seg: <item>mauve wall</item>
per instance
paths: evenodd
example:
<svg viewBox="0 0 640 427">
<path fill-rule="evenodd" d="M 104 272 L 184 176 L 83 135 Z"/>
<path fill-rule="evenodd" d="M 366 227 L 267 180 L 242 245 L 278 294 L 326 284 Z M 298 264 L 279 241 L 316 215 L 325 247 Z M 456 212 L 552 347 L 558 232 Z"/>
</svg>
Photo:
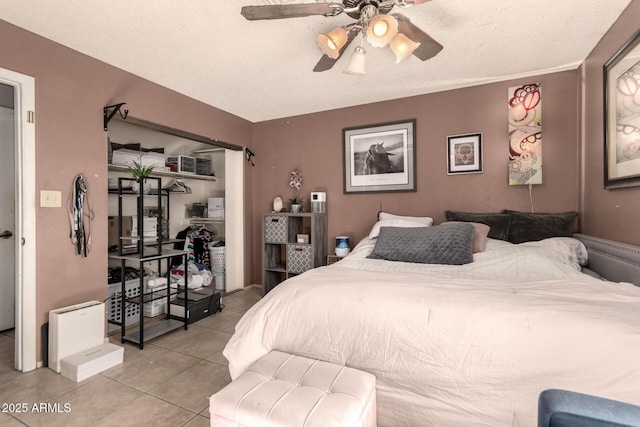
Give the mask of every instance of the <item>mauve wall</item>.
<svg viewBox="0 0 640 427">
<path fill-rule="evenodd" d="M 581 138 L 584 145 L 584 165 L 585 173 L 582 199 L 583 233 L 637 245 L 640 245 L 640 228 L 638 224 L 640 208 L 640 187 L 609 190 L 604 190 L 604 160 L 603 65 L 629 40 L 640 30 L 640 0 L 633 0 L 625 11 L 602 39 L 581 67 L 584 109 L 584 124 Z"/>
<path fill-rule="evenodd" d="M 303 187 L 305 210 L 309 210 L 309 192 L 326 190 L 329 228 L 329 253 L 333 251 L 337 234 L 351 236 L 352 246 L 368 233 L 379 209 L 397 214 L 431 216 L 438 222 L 444 220 L 445 209 L 479 212 L 495 212 L 505 208 L 531 211 L 528 186 L 508 186 L 507 97 L 508 87 L 530 83 L 542 83 L 543 159 L 543 184 L 533 187 L 533 200 L 535 212 L 578 210 L 578 200 L 577 75 L 575 70 L 557 73 L 331 111 L 257 123 L 254 127 L 254 145 L 257 156 L 254 189 L 254 282 L 261 283 L 261 215 L 270 211 L 274 197 L 280 195 L 285 201 L 294 194 L 288 184 L 289 172 L 294 168 L 301 168 L 304 178 Z M 367 125 L 416 118 L 417 192 L 393 193 L 343 194 L 343 153 L 342 128 Z M 446 136 L 470 132 L 483 132 L 484 173 L 450 176 L 446 175 Z"/>
<path fill-rule="evenodd" d="M 37 270 L 37 326 L 48 321 L 48 312 L 52 309 L 93 299 L 105 300 L 107 292 L 107 161 L 106 134 L 103 130 L 103 106 L 125 101 L 131 116 L 241 145 L 250 145 L 252 123 L 196 101 L 4 22 L 0 20 L 0 67 L 36 77 L 36 189 L 39 197 L 40 190 L 62 190 L 63 208 L 37 208 L 37 259 L 25 261 Z M 69 239 L 69 227 L 66 205 L 74 175 L 82 173 L 87 180 L 96 215 L 92 228 L 93 246 L 89 258 L 78 257 Z M 246 182 L 251 186 L 251 171 L 247 170 Z"/>
</svg>

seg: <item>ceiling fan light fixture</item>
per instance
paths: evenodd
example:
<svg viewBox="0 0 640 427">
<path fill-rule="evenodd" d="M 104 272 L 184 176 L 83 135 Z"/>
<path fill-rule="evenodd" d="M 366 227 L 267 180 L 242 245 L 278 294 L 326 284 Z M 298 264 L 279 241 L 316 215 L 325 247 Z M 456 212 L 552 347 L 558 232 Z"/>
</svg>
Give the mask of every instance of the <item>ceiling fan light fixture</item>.
<svg viewBox="0 0 640 427">
<path fill-rule="evenodd" d="M 345 74 L 360 75 L 365 75 L 365 58 L 366 50 L 361 46 L 355 47 L 355 49 L 352 55 L 351 55 L 349 63 L 347 67 L 344 71 Z"/>
<path fill-rule="evenodd" d="M 367 27 L 367 41 L 374 47 L 385 47 L 398 33 L 398 21 L 392 16 L 384 14 L 378 14 L 370 21 Z"/>
<path fill-rule="evenodd" d="M 404 60 L 412 54 L 420 45 L 421 43 L 415 42 L 402 33 L 398 33 L 394 39 L 390 43 L 390 47 L 396 57 L 396 64 Z"/>
<path fill-rule="evenodd" d="M 348 32 L 342 27 L 338 27 L 325 34 L 319 34 L 316 40 L 318 46 L 323 53 L 333 59 L 337 59 L 340 53 L 340 49 L 345 45 L 348 39 Z"/>
</svg>

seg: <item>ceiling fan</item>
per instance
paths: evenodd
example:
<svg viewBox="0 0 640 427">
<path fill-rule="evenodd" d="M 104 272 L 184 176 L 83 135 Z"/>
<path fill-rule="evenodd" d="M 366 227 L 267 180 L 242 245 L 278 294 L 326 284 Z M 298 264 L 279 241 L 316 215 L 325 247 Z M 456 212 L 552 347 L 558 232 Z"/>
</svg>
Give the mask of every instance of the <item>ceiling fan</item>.
<svg viewBox="0 0 640 427">
<path fill-rule="evenodd" d="M 325 34 L 318 34 L 317 39 L 318 46 L 324 54 L 312 71 L 319 72 L 331 69 L 358 34 L 362 34 L 361 45 L 356 48 L 344 73 L 357 74 L 365 74 L 364 66 L 365 52 L 363 45 L 365 38 L 372 47 L 383 47 L 389 45 L 396 56 L 396 63 L 400 62 L 412 54 L 424 62 L 442 51 L 443 46 L 415 25 L 405 16 L 399 13 L 390 13 L 394 7 L 408 8 L 431 0 L 342 0 L 342 3 L 315 3 L 243 6 L 240 13 L 248 20 L 262 20 L 292 18 L 320 15 L 330 17 L 344 13 L 357 21 L 347 25 L 336 28 Z"/>
</svg>

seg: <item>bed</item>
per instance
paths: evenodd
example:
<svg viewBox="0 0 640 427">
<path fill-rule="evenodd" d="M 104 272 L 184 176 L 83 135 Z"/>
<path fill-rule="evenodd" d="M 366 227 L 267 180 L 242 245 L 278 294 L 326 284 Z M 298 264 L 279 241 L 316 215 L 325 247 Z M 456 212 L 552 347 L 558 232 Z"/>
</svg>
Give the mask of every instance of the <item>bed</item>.
<svg viewBox="0 0 640 427">
<path fill-rule="evenodd" d="M 373 373 L 377 379 L 378 423 L 382 426 L 536 426 L 538 395 L 547 388 L 565 389 L 640 405 L 640 288 L 632 284 L 607 281 L 588 268 L 589 248 L 602 242 L 581 235 L 516 243 L 486 237 L 483 250 L 472 254 L 472 262 L 456 265 L 394 261 L 370 258 L 382 236 L 365 237 L 346 258 L 329 266 L 317 268 L 281 283 L 244 315 L 224 351 L 233 379 L 250 365 L 273 349 L 345 365 Z M 637 274 L 638 253 L 622 250 L 632 261 L 630 274 Z"/>
</svg>

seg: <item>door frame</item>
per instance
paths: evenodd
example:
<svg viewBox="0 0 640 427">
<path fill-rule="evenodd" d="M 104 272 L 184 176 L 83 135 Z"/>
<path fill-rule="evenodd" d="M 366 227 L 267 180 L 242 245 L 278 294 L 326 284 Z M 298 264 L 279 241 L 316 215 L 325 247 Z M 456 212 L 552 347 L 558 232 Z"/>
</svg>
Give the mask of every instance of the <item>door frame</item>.
<svg viewBox="0 0 640 427">
<path fill-rule="evenodd" d="M 16 283 L 15 302 L 15 368 L 23 373 L 37 368 L 36 292 L 36 194 L 35 141 L 35 81 L 33 77 L 2 68 L 0 68 L 0 83 L 14 87 L 14 116 L 16 175 L 15 193 L 16 197 L 15 216 L 15 279 Z"/>
</svg>

